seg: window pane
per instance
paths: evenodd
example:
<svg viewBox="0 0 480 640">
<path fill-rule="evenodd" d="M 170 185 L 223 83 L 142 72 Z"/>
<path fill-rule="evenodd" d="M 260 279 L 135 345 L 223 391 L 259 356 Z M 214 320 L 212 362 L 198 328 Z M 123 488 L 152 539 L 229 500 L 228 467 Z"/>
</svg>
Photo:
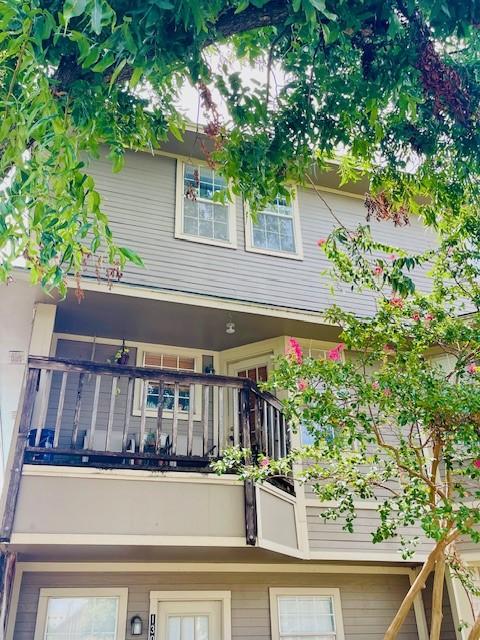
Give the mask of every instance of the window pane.
<svg viewBox="0 0 480 640">
<path fill-rule="evenodd" d="M 159 384 L 154 382 L 148 382 L 147 403 L 147 409 L 157 409 L 159 401 Z M 180 411 L 188 411 L 190 402 L 190 391 L 189 387 L 180 387 L 179 390 L 178 407 Z M 174 410 L 174 387 L 170 386 L 165 386 L 163 394 L 163 408 L 169 410 Z"/>
<path fill-rule="evenodd" d="M 334 616 L 332 598 L 328 596 L 282 596 L 278 598 L 280 634 L 283 636 L 321 635 L 327 633 L 331 633 L 335 632 Z"/>
<path fill-rule="evenodd" d="M 177 616 L 171 616 L 168 619 L 167 627 L 168 629 L 167 640 L 181 640 L 181 618 Z"/>
<path fill-rule="evenodd" d="M 49 598 L 47 609 L 45 640 L 114 640 L 116 635 L 118 604 L 118 597 L 78 597 L 66 598 Z"/>
<path fill-rule="evenodd" d="M 195 369 L 195 362 L 194 358 L 190 358 L 181 356 L 179 356 L 178 364 L 178 368 L 181 369 L 190 371 L 194 371 Z"/>
<path fill-rule="evenodd" d="M 199 231 L 198 235 L 201 237 L 209 238 L 213 238 L 213 221 L 201 220 L 199 222 Z"/>
<path fill-rule="evenodd" d="M 296 251 L 293 218 L 293 211 L 291 206 L 286 204 L 285 200 L 277 199 L 277 201 L 258 214 L 257 219 L 252 225 L 253 231 L 252 241 L 254 247 L 275 251 L 282 251 L 292 253 Z"/>
<path fill-rule="evenodd" d="M 195 616 L 195 640 L 208 640 L 208 616 Z"/>
<path fill-rule="evenodd" d="M 194 616 L 183 616 L 181 620 L 181 640 L 195 640 L 194 623 Z"/>
</svg>

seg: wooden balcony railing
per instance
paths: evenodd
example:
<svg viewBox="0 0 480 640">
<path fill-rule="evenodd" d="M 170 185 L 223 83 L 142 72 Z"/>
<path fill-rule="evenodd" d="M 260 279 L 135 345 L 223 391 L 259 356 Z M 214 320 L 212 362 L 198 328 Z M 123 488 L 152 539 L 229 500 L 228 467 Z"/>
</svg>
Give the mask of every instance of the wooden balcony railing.
<svg viewBox="0 0 480 640">
<path fill-rule="evenodd" d="M 251 449 L 254 457 L 262 453 L 273 459 L 285 456 L 289 449 L 289 434 L 279 401 L 273 395 L 263 392 L 249 379 L 73 360 L 34 357 L 29 359 L 29 370 L 20 427 L 20 441 L 23 437 L 23 461 L 35 464 L 158 469 L 163 470 L 208 470 L 211 461 L 220 457 L 225 448 L 235 445 Z"/>
</svg>

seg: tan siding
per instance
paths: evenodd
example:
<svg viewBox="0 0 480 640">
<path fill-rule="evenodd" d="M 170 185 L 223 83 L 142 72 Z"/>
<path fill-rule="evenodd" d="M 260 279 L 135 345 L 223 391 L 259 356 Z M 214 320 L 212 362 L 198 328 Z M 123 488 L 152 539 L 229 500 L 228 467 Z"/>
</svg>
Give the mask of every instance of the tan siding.
<svg viewBox="0 0 480 640">
<path fill-rule="evenodd" d="M 381 553 L 389 552 L 396 553 L 400 548 L 400 539 L 393 539 L 381 543 L 373 544 L 371 535 L 378 523 L 378 515 L 374 509 L 358 509 L 353 534 L 343 530 L 344 519 L 340 518 L 335 521 L 330 520 L 325 521 L 321 515 L 323 510 L 319 507 L 307 507 L 307 520 L 309 544 L 312 551 L 333 550 L 365 551 Z M 421 536 L 422 531 L 418 528 L 410 528 L 401 532 L 405 535 L 412 536 Z M 416 549 L 420 551 L 428 551 L 429 543 L 420 543 Z M 398 553 L 399 561 L 402 556 Z"/>
<path fill-rule="evenodd" d="M 299 201 L 304 252 L 304 260 L 300 261 L 246 252 L 242 202 L 237 201 L 237 250 L 192 242 L 174 238 L 175 205 L 175 160 L 171 158 L 127 153 L 126 167 L 120 174 L 112 175 L 110 163 L 104 161 L 95 163 L 92 168 L 118 243 L 131 247 L 142 255 L 146 268 L 127 266 L 122 282 L 217 296 L 307 310 L 323 310 L 334 302 L 361 313 L 370 312 L 373 308 L 371 294 L 352 295 L 348 287 L 335 286 L 336 294 L 332 296 L 329 279 L 322 273 L 328 264 L 316 244 L 319 238 L 327 236 L 335 223 L 326 206 L 311 189 L 299 189 Z M 412 228 L 395 229 L 388 223 L 379 225 L 373 222 L 379 240 L 421 250 L 431 244 L 431 239 L 417 222 Z M 365 210 L 361 200 L 335 194 L 324 194 L 330 205 L 346 225 L 351 228 L 365 222 Z"/>
<path fill-rule="evenodd" d="M 40 587 L 64 587 L 127 586 L 129 590 L 128 619 L 138 613 L 146 622 L 149 605 L 149 592 L 154 590 L 209 589 L 232 591 L 232 640 L 270 640 L 269 596 L 268 587 L 300 586 L 335 587 L 340 588 L 346 640 L 382 640 L 384 632 L 408 588 L 408 577 L 395 575 L 360 575 L 262 574 L 204 574 L 192 572 L 179 574 L 131 573 L 96 573 L 84 574 L 27 573 L 23 576 L 14 640 L 32 640 L 39 592 Z M 399 640 L 418 640 L 414 615 L 410 613 L 399 636 Z M 147 630 L 144 624 L 144 639 Z"/>
</svg>

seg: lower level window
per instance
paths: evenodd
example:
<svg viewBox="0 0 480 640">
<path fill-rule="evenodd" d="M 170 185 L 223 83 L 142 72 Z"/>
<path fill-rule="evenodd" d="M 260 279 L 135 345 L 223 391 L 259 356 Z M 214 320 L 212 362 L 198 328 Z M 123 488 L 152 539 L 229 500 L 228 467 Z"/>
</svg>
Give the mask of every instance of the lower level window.
<svg viewBox="0 0 480 640">
<path fill-rule="evenodd" d="M 272 640 L 343 640 L 344 636 L 340 607 L 340 598 L 338 590 L 315 589 L 307 590 L 286 588 L 286 589 L 270 589 L 272 612 Z"/>
<path fill-rule="evenodd" d="M 118 640 L 124 636 L 126 620 L 126 610 L 127 590 L 93 589 L 84 590 L 80 589 L 63 590 L 51 589 L 42 589 L 40 593 L 35 640 Z"/>
</svg>

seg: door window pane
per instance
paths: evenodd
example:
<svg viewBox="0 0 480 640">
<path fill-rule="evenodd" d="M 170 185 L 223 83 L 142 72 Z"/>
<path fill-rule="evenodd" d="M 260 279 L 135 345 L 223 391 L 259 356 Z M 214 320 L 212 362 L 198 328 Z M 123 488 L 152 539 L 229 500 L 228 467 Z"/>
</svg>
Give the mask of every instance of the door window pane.
<svg viewBox="0 0 480 640">
<path fill-rule="evenodd" d="M 335 637 L 335 624 L 332 598 L 328 596 L 280 596 L 278 600 L 279 624 L 280 635 L 283 640 L 288 640 L 292 639 L 301 640 L 305 637 L 316 640 Z"/>
<path fill-rule="evenodd" d="M 60 597 L 58 598 L 49 598 L 48 602 L 46 619 L 45 640 L 115 640 L 118 614 L 118 598 L 114 597 Z"/>
<path fill-rule="evenodd" d="M 215 193 L 224 189 L 226 185 L 224 178 L 208 167 L 198 166 L 187 164 L 184 171 L 184 198 L 183 221 L 183 233 L 190 235 L 227 242 L 229 241 L 229 228 L 228 207 L 214 202 L 213 198 Z"/>
<path fill-rule="evenodd" d="M 169 616 L 167 623 L 167 640 L 208 640 L 209 626 L 209 620 L 207 615 L 190 615 L 188 616 Z"/>
<path fill-rule="evenodd" d="M 286 202 L 284 198 L 278 197 L 275 202 L 267 207 L 257 215 L 257 219 L 252 223 L 252 241 L 254 247 L 264 249 L 275 251 L 281 251 L 294 254 L 296 250 L 295 241 L 294 222 L 293 218 L 294 214 L 292 206 Z"/>
</svg>

